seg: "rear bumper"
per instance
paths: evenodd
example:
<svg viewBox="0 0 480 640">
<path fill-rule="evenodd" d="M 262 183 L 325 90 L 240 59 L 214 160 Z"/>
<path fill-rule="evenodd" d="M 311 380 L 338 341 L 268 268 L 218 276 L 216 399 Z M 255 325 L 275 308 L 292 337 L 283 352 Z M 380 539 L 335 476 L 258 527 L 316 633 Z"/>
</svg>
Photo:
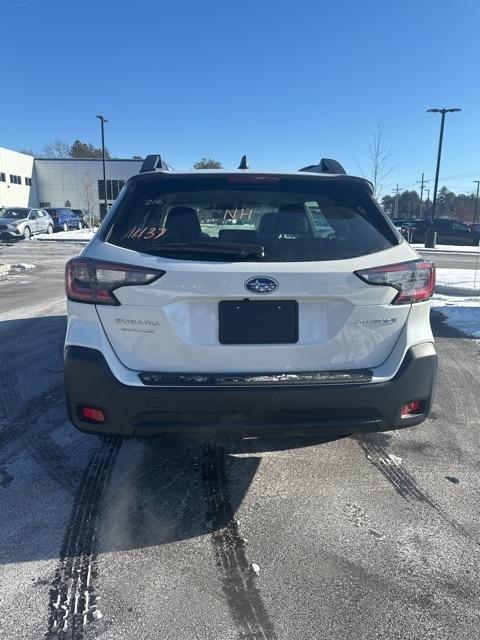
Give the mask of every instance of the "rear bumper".
<svg viewBox="0 0 480 640">
<path fill-rule="evenodd" d="M 278 435 L 307 434 L 331 435 L 394 429 L 416 425 L 426 419 L 431 408 L 437 368 L 437 356 L 432 343 L 423 343 L 409 349 L 396 376 L 387 382 L 343 384 L 312 384 L 292 385 L 280 384 L 215 387 L 193 385 L 154 387 L 125 385 L 115 378 L 101 352 L 94 349 L 70 345 L 65 348 L 65 382 L 67 409 L 71 421 L 79 430 L 100 434 L 116 434 L 126 436 L 148 436 L 163 433 L 184 433 L 209 434 L 216 432 L 237 434 L 242 436 L 266 434 Z M 101 426 L 81 419 L 79 412 L 81 405 L 102 409 L 107 420 Z M 404 418 L 400 416 L 401 406 L 413 400 L 422 400 L 422 413 Z"/>
</svg>

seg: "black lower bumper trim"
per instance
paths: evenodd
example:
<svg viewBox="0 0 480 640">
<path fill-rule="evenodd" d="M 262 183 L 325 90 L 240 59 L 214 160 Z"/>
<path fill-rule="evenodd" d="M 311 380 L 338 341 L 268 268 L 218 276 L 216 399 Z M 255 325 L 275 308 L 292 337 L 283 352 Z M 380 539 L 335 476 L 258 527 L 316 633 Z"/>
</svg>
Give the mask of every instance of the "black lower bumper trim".
<svg viewBox="0 0 480 640">
<path fill-rule="evenodd" d="M 426 418 L 431 407 L 437 367 L 437 358 L 433 344 L 425 343 L 409 349 L 397 374 L 391 381 L 378 383 L 366 382 L 323 384 L 311 382 L 289 384 L 285 382 L 277 383 L 208 386 L 188 383 L 177 386 L 145 386 L 135 387 L 122 384 L 112 374 L 101 352 L 84 347 L 68 346 L 65 350 L 65 382 L 68 413 L 73 424 L 81 430 L 102 434 L 111 433 L 127 436 L 143 436 L 169 432 L 186 432 L 201 433 L 224 432 L 242 435 L 275 434 L 340 434 L 400 428 L 420 423 Z M 99 425 L 83 422 L 79 416 L 79 409 L 82 405 L 102 409 L 106 419 L 105 424 Z M 414 400 L 421 400 L 423 413 L 405 417 L 401 416 L 401 406 Z"/>
<path fill-rule="evenodd" d="M 169 373 L 141 372 L 138 376 L 146 386 L 197 386 L 201 385 L 205 386 L 260 385 L 272 385 L 331 384 L 346 384 L 371 382 L 373 371 L 366 369 L 361 370 L 343 371 L 295 372 L 287 373 L 239 374 L 182 373 L 176 374 Z"/>
</svg>

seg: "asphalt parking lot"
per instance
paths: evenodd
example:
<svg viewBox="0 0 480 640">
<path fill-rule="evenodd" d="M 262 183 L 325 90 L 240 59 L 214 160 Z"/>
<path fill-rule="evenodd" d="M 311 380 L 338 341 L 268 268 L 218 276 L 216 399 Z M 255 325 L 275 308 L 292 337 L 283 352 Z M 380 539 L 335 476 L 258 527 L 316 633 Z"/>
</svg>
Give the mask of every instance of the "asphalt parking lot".
<svg viewBox="0 0 480 640">
<path fill-rule="evenodd" d="M 36 266 L 13 271 L 0 280 L 0 635 L 5 640 L 50 638 L 153 639 L 363 639 L 414 640 L 475 639 L 479 637 L 480 503 L 480 344 L 445 326 L 438 315 L 432 316 L 441 366 L 434 409 L 428 422 L 410 430 L 332 440 L 310 439 L 181 441 L 174 438 L 139 441 L 92 437 L 76 432 L 65 416 L 62 382 L 62 344 L 66 326 L 62 265 L 82 248 L 80 243 L 35 242 L 0 245 L 0 262 Z"/>
</svg>

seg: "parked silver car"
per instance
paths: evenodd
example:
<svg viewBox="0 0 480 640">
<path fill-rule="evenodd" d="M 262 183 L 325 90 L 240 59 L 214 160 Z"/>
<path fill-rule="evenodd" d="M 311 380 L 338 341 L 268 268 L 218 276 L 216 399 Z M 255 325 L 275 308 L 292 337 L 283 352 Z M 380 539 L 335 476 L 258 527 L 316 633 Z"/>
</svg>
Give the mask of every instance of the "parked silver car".
<svg viewBox="0 0 480 640">
<path fill-rule="evenodd" d="M 0 211 L 0 237 L 3 236 L 28 239 L 33 234 L 45 233 L 52 234 L 54 229 L 53 220 L 47 212 L 41 209 L 17 207 L 6 208 Z"/>
</svg>

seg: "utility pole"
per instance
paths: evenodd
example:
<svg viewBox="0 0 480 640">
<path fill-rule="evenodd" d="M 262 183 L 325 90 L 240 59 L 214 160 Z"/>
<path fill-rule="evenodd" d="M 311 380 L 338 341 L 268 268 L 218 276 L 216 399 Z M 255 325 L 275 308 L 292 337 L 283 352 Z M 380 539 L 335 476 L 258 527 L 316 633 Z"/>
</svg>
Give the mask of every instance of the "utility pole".
<svg viewBox="0 0 480 640">
<path fill-rule="evenodd" d="M 429 199 L 430 193 L 430 189 L 425 189 L 425 190 L 427 194 L 426 205 L 426 209 L 425 218 L 428 214 Z"/>
<path fill-rule="evenodd" d="M 477 184 L 474 213 L 473 222 L 475 223 L 477 219 L 477 214 L 479 197 L 480 181 L 480 180 L 474 180 L 473 182 Z"/>
<path fill-rule="evenodd" d="M 399 191 L 399 186 L 397 182 L 396 189 L 394 190 L 396 193 L 395 202 L 394 215 L 394 219 L 398 218 L 398 209 Z"/>
<path fill-rule="evenodd" d="M 423 198 L 424 184 L 428 184 L 429 180 L 424 180 L 424 174 L 422 171 L 422 176 L 421 181 L 416 181 L 416 183 L 421 185 L 420 188 L 420 206 L 419 217 L 422 218 L 423 208 Z"/>
</svg>

